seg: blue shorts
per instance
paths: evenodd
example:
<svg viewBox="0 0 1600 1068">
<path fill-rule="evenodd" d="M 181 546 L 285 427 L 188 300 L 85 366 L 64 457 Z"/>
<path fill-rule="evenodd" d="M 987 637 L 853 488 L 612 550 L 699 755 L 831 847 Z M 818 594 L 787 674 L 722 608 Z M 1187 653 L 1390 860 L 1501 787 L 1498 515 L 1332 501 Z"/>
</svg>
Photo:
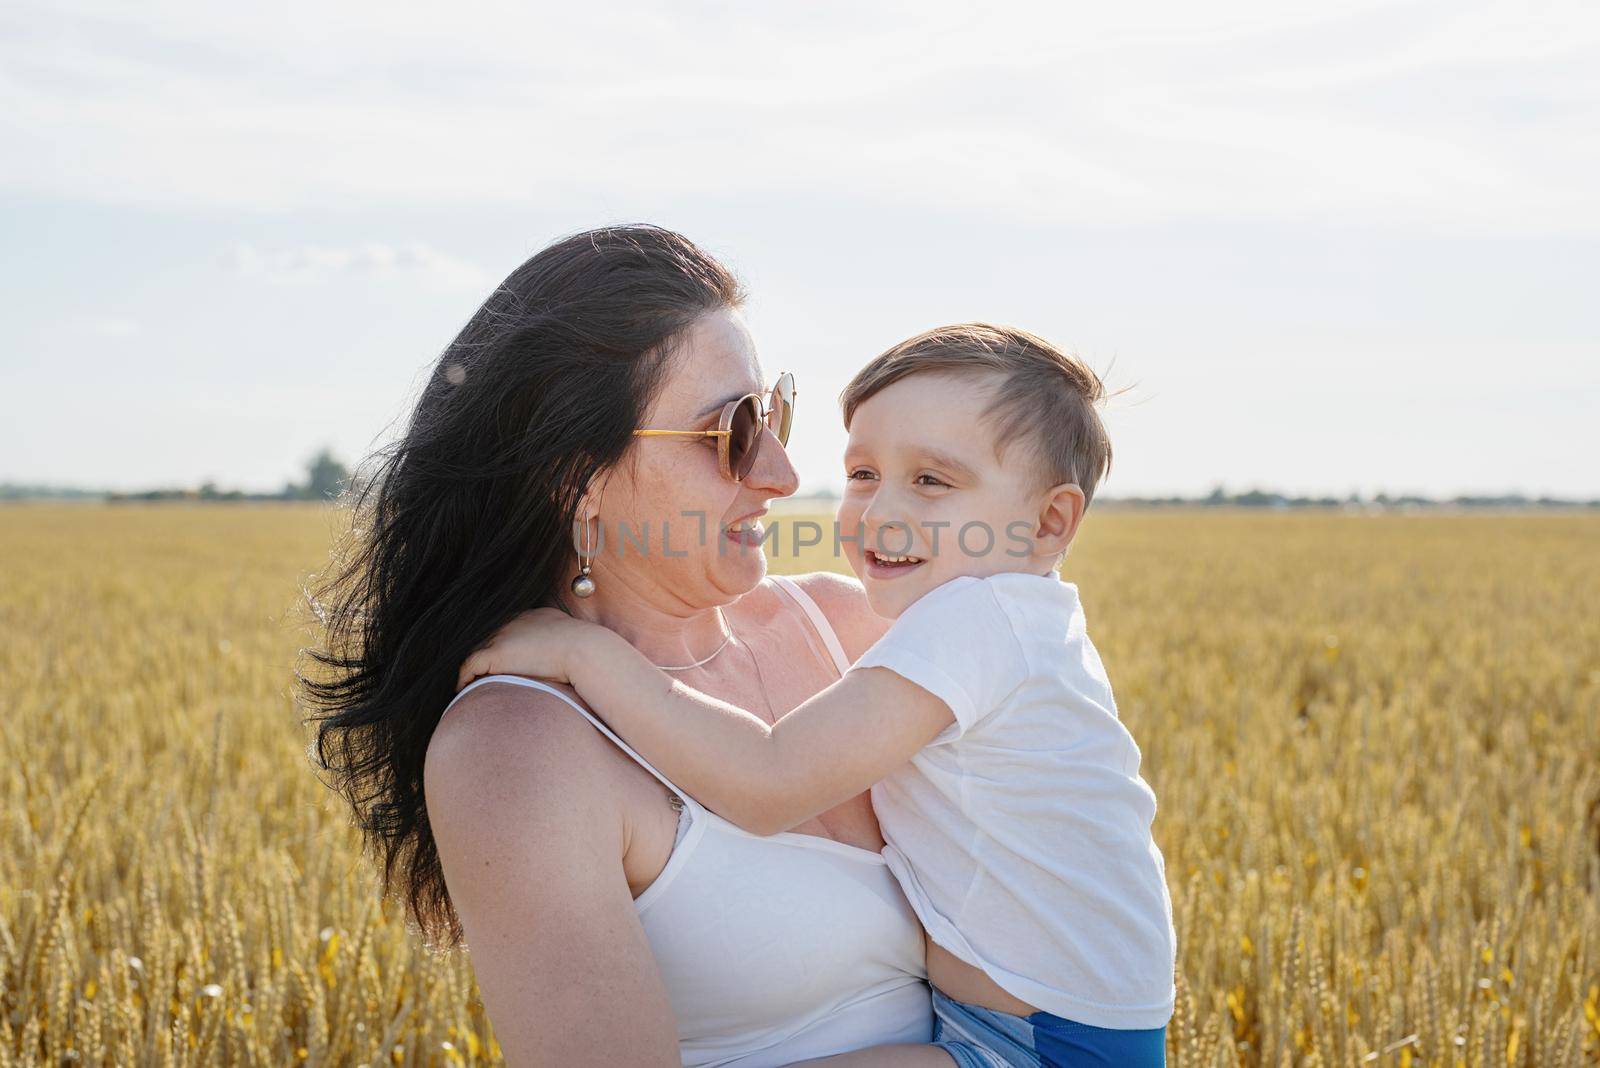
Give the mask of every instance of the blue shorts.
<svg viewBox="0 0 1600 1068">
<path fill-rule="evenodd" d="M 1070 1021 L 1042 1011 L 1023 1017 L 949 999 L 934 986 L 931 993 L 935 1017 L 933 1045 L 946 1051 L 960 1068 L 1071 1068 L 1082 1065 L 1097 1068 L 1165 1068 L 1165 1027 L 1141 1030 L 1108 1029 Z"/>
</svg>

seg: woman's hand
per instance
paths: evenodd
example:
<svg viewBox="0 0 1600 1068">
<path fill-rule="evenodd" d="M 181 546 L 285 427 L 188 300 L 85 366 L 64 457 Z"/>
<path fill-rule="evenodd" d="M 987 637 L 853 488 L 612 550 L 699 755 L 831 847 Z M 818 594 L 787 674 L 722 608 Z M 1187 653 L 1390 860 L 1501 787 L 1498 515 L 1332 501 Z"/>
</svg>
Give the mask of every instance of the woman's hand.
<svg viewBox="0 0 1600 1068">
<path fill-rule="evenodd" d="M 521 613 L 498 630 L 487 643 L 471 654 L 461 666 L 457 682 L 458 691 L 477 677 L 494 674 L 513 674 L 540 677 L 564 683 L 571 683 L 571 666 L 595 632 L 609 633 L 601 626 L 575 619 L 557 608 L 541 607 Z"/>
</svg>

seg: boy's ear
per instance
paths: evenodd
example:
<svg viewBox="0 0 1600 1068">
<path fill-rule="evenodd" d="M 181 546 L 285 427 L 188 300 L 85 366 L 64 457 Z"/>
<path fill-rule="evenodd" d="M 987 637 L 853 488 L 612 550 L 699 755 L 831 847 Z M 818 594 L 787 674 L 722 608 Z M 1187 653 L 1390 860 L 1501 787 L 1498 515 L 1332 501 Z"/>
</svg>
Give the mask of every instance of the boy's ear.
<svg viewBox="0 0 1600 1068">
<path fill-rule="evenodd" d="M 1066 551 L 1075 536 L 1087 506 L 1082 488 L 1075 482 L 1065 482 L 1050 488 L 1042 496 L 1038 524 L 1035 536 L 1037 552 L 1044 556 L 1053 556 Z"/>
</svg>

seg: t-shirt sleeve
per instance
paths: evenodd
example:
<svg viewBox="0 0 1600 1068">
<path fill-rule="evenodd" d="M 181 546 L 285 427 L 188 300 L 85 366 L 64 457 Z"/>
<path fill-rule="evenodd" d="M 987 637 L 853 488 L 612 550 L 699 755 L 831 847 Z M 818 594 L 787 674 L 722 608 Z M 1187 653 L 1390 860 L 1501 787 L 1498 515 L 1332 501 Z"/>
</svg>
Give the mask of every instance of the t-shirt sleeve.
<svg viewBox="0 0 1600 1068">
<path fill-rule="evenodd" d="M 935 738 L 936 743 L 960 737 L 995 709 L 1021 684 L 1027 673 L 1025 656 L 1010 619 L 987 582 L 965 575 L 935 588 L 907 607 L 884 634 L 850 668 L 885 667 L 944 701 L 951 708 L 955 725 Z"/>
</svg>

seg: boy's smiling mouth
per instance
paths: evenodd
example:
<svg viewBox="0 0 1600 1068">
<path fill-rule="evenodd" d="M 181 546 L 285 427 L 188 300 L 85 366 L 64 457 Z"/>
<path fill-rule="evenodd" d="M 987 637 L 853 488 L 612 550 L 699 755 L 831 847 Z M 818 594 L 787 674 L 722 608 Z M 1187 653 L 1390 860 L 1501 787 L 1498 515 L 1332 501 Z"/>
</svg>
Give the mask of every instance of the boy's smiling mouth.
<svg viewBox="0 0 1600 1068">
<path fill-rule="evenodd" d="M 871 577 L 882 579 L 900 577 L 925 563 L 924 558 L 903 554 L 881 554 L 869 549 L 864 549 L 864 556 L 868 573 Z"/>
</svg>

